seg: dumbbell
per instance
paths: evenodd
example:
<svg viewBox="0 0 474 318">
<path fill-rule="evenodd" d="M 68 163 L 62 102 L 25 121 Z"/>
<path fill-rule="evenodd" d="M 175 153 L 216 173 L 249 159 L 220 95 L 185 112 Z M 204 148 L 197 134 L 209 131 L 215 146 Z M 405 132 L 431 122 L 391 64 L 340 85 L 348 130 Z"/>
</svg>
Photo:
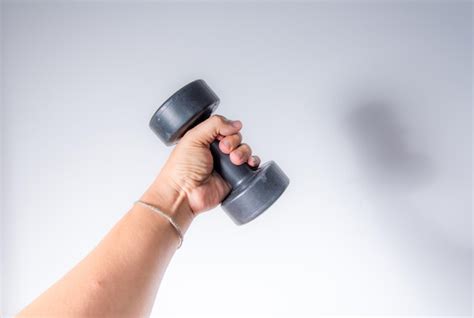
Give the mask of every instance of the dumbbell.
<svg viewBox="0 0 474 318">
<path fill-rule="evenodd" d="M 210 148 L 214 163 L 214 169 L 231 185 L 232 190 L 222 202 L 222 208 L 237 225 L 248 223 L 261 214 L 277 200 L 289 185 L 289 179 L 274 161 L 270 161 L 262 165 L 256 170 L 245 163 L 241 165 L 234 165 L 230 160 L 229 156 L 219 150 L 219 140 L 211 142 Z M 199 79 L 187 84 L 176 92 L 161 105 L 151 118 L 149 125 L 155 134 L 168 146 L 175 144 L 189 130 L 210 117 L 221 101 L 204 80 Z"/>
</svg>

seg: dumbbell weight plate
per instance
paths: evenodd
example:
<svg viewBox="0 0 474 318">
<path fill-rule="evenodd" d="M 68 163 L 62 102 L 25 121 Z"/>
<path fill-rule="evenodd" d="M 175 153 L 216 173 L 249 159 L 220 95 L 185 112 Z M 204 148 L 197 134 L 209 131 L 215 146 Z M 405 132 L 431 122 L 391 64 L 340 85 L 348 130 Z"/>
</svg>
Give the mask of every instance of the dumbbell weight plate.
<svg viewBox="0 0 474 318">
<path fill-rule="evenodd" d="M 168 146 L 175 144 L 189 129 L 208 118 L 214 111 L 217 107 L 220 101 L 218 97 L 203 80 L 197 80 L 185 86 L 179 90 L 164 102 L 153 115 L 150 121 L 149 126 L 162 141 Z"/>
</svg>

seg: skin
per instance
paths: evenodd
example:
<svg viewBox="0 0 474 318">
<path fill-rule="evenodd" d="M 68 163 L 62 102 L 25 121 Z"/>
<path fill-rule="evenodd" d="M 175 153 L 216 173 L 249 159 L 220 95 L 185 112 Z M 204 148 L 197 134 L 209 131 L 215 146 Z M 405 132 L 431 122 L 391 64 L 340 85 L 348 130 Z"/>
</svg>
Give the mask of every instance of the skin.
<svg viewBox="0 0 474 318">
<path fill-rule="evenodd" d="M 150 315 L 157 291 L 166 269 L 179 244 L 179 238 L 176 232 L 166 219 L 145 207 L 134 205 L 102 240 L 94 250 L 62 278 L 19 313 L 17 317 L 146 317 Z M 260 162 L 258 156 L 253 156 L 250 147 L 242 142 L 241 130 L 242 126 L 241 121 L 230 121 L 220 116 L 213 116 L 186 133 L 175 148 L 159 174 L 140 199 L 153 205 L 172 217 L 184 232 L 189 228 L 195 216 L 218 205 L 231 190 L 229 185 L 217 174 L 213 172 L 213 161 L 209 146 L 215 139 L 220 140 L 219 147 L 224 153 L 229 154 L 232 162 L 237 165 L 246 163 L 256 168 Z"/>
</svg>

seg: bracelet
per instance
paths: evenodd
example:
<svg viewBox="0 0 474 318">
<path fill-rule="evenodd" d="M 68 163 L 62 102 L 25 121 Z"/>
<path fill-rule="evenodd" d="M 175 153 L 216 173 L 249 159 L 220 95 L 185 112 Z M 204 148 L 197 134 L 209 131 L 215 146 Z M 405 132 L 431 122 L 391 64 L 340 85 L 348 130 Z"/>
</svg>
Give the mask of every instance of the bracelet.
<svg viewBox="0 0 474 318">
<path fill-rule="evenodd" d="M 173 219 L 173 218 L 157 208 L 156 207 L 149 204 L 140 200 L 139 200 L 134 203 L 140 205 L 149 209 L 163 217 L 169 221 L 169 222 L 175 230 L 180 240 L 178 247 L 178 249 L 180 248 L 183 242 L 183 233 L 181 229 Z"/>
</svg>

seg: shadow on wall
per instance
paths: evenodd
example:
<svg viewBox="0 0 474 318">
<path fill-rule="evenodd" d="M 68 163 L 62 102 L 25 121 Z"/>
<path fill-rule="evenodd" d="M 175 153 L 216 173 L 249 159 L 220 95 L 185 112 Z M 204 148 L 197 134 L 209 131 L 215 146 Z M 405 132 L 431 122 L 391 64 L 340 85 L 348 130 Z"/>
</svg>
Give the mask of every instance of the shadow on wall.
<svg viewBox="0 0 474 318">
<path fill-rule="evenodd" d="M 400 265 L 404 264 L 412 270 L 418 271 L 412 282 L 422 290 L 421 295 L 430 293 L 428 283 L 434 277 L 439 289 L 448 291 L 453 302 L 457 304 L 462 315 L 469 308 L 471 272 L 471 248 L 458 244 L 441 230 L 432 217 L 436 214 L 446 220 L 456 217 L 456 213 L 445 208 L 436 206 L 436 202 L 443 200 L 442 187 L 431 187 L 437 175 L 433 160 L 427 153 L 426 145 L 416 144 L 410 138 L 410 131 L 405 129 L 396 107 L 383 101 L 371 100 L 372 101 L 356 104 L 343 118 L 344 126 L 360 160 L 360 165 L 369 182 L 369 189 L 377 207 L 377 218 L 392 245 L 400 255 Z M 422 189 L 426 196 L 418 197 L 414 189 Z M 428 202 L 431 197 L 435 202 Z"/>
<path fill-rule="evenodd" d="M 394 186 L 402 190 L 429 183 L 433 180 L 435 173 L 432 160 L 420 151 L 417 146 L 411 143 L 393 107 L 381 101 L 370 101 L 359 105 L 350 112 L 347 118 L 348 130 L 361 157 L 361 161 L 372 182 L 381 185 Z"/>
</svg>

